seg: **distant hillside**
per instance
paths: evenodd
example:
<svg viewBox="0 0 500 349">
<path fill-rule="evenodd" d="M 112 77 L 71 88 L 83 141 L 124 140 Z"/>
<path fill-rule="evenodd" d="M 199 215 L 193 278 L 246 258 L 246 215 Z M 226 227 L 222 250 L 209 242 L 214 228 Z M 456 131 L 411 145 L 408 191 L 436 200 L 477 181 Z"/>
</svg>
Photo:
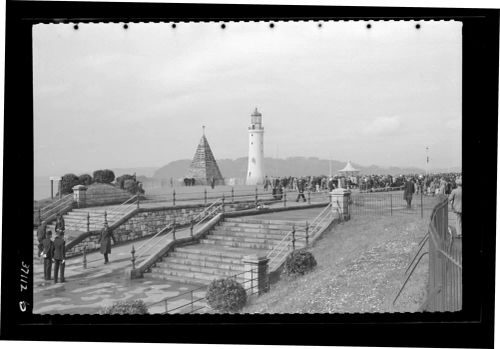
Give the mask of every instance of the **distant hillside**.
<svg viewBox="0 0 500 349">
<path fill-rule="evenodd" d="M 319 175 L 328 175 L 330 172 L 330 161 L 313 157 L 293 157 L 285 159 L 264 158 L 265 173 L 269 176 L 296 176 Z M 223 159 L 217 160 L 218 165 L 222 173 L 225 178 L 245 178 L 248 158 L 244 157 L 233 160 L 231 159 Z M 171 162 L 155 171 L 153 177 L 157 179 L 182 178 L 187 174 L 191 161 L 186 159 Z M 406 168 L 394 167 L 385 168 L 373 165 L 367 167 L 352 163 L 355 168 L 360 170 L 362 174 L 393 174 L 424 173 L 422 169 L 411 167 Z M 334 160 L 331 163 L 332 174 L 336 174 L 340 170 L 345 167 L 346 163 Z"/>
<path fill-rule="evenodd" d="M 158 171 L 158 167 L 135 167 L 131 168 L 117 168 L 111 169 L 114 173 L 116 177 L 121 176 L 124 174 L 132 174 L 136 173 L 137 177 L 138 176 L 152 177 L 154 174 L 157 169 Z"/>
</svg>

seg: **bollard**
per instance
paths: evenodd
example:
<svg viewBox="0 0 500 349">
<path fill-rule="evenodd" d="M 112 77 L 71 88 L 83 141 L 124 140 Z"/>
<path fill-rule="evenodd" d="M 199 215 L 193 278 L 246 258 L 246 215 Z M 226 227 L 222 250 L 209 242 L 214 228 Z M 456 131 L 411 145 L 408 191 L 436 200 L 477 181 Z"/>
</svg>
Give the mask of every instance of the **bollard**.
<svg viewBox="0 0 500 349">
<path fill-rule="evenodd" d="M 295 225 L 293 225 L 292 228 L 292 245 L 294 251 L 295 249 L 295 241 L 296 243 L 295 234 Z"/>
<path fill-rule="evenodd" d="M 222 213 L 226 212 L 225 211 L 225 206 L 224 208 L 225 201 L 225 197 L 223 192 L 222 197 L 222 204 L 221 209 L 222 207 Z"/>
<path fill-rule="evenodd" d="M 86 249 L 87 249 L 86 245 L 84 245 L 83 250 L 83 268 L 85 269 L 87 268 L 87 264 Z"/>
<path fill-rule="evenodd" d="M 132 269 L 135 270 L 135 252 L 136 252 L 133 244 L 131 252 L 132 256 L 131 260 L 132 262 Z"/>
<path fill-rule="evenodd" d="M 205 187 L 204 189 L 204 203 L 206 206 L 207 202 L 207 191 Z"/>
<path fill-rule="evenodd" d="M 87 216 L 87 233 L 90 232 L 90 214 L 88 211 Z"/>
<path fill-rule="evenodd" d="M 234 202 L 234 187 L 232 187 L 231 190 L 231 194 L 232 202 Z"/>
<path fill-rule="evenodd" d="M 104 222 L 107 224 L 108 223 L 107 218 L 107 211 L 104 211 Z"/>
<path fill-rule="evenodd" d="M 172 229 L 173 239 L 175 242 L 176 238 L 176 225 L 175 218 L 174 216 L 173 223 L 173 231 Z"/>
<path fill-rule="evenodd" d="M 312 191 L 308 190 L 308 204 L 311 204 L 311 192 Z"/>
<path fill-rule="evenodd" d="M 287 192 L 285 187 L 284 191 L 283 195 L 284 193 L 284 202 L 283 200 L 284 204 L 284 207 L 286 207 L 287 194 L 286 196 L 286 194 Z"/>
<path fill-rule="evenodd" d="M 175 206 L 176 197 L 175 188 L 173 191 L 173 206 Z"/>
<path fill-rule="evenodd" d="M 191 237 L 193 237 L 194 221 L 192 217 L 191 216 L 190 227 L 190 233 Z"/>
<path fill-rule="evenodd" d="M 306 235 L 306 247 L 308 246 L 309 242 L 309 226 L 308 221 L 306 221 L 306 225 L 305 229 Z"/>
<path fill-rule="evenodd" d="M 255 204 L 257 207 L 258 203 L 258 189 L 256 186 L 255 191 Z"/>
</svg>

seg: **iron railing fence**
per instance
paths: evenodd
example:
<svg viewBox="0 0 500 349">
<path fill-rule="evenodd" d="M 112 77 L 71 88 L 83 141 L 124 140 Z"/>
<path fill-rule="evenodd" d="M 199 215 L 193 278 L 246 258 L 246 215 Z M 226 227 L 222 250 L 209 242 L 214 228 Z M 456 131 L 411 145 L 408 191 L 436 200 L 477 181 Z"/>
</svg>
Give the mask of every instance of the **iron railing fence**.
<svg viewBox="0 0 500 349">
<path fill-rule="evenodd" d="M 147 306 L 150 313 L 173 314 L 180 313 L 185 314 L 196 313 L 204 310 L 210 312 L 212 311 L 208 304 L 206 294 L 208 287 L 207 285 L 203 285 L 177 295 L 165 298 L 160 301 L 152 303 Z M 246 292 L 248 297 L 259 293 L 258 276 L 258 268 L 254 268 L 226 277 L 235 280 L 242 285 Z M 159 306 L 163 307 L 162 311 L 157 311 Z M 250 274 L 250 278 L 245 277 Z M 218 278 L 215 276 L 214 280 Z"/>
<path fill-rule="evenodd" d="M 304 228 L 299 228 L 294 225 L 291 231 L 287 232 L 280 242 L 266 255 L 269 260 L 269 271 L 274 271 L 282 264 L 289 254 L 297 248 L 299 244 L 308 247 L 309 245 L 325 225 L 327 222 L 332 220 L 334 216 L 331 202 L 309 223 L 307 220 Z M 340 218 L 340 213 L 336 210 L 336 211 Z"/>
<path fill-rule="evenodd" d="M 34 219 L 33 221 L 35 225 L 39 224 L 43 221 L 51 220 L 59 213 L 65 212 L 65 211 L 73 206 L 73 197 L 72 193 L 67 195 L 62 197 L 62 198 L 52 202 L 44 207 L 36 206 L 35 204 L 33 214 Z"/>
<path fill-rule="evenodd" d="M 438 196 L 428 196 L 421 194 L 413 195 L 410 208 L 407 206 L 407 202 L 404 197 L 404 191 L 384 192 L 375 192 L 363 193 L 356 191 L 352 191 L 349 201 L 349 213 L 355 216 L 378 215 L 393 215 L 402 214 L 419 215 L 421 218 L 428 217 L 439 198 Z"/>
<path fill-rule="evenodd" d="M 282 201 L 285 206 L 287 202 L 297 201 L 298 197 L 298 193 L 296 190 L 286 189 L 280 191 L 266 190 L 260 190 L 257 188 L 253 190 L 235 190 L 232 188 L 229 190 L 219 190 L 211 192 L 205 188 L 202 192 L 176 192 L 174 189 L 171 193 L 163 194 L 154 194 L 146 195 L 141 201 L 142 204 L 149 204 L 160 203 L 174 206 L 178 205 L 201 204 L 207 204 L 211 201 L 218 199 L 223 199 L 225 203 L 230 203 L 238 201 L 253 201 L 257 202 L 274 200 L 277 201 Z M 304 195 L 306 202 L 310 203 L 327 202 L 330 195 L 328 191 L 305 191 Z"/>
<path fill-rule="evenodd" d="M 448 215 L 448 201 L 445 197 L 441 202 L 436 205 L 431 215 L 431 220 L 428 233 L 429 235 L 428 243 L 429 249 L 429 280 L 427 300 L 422 309 L 429 311 L 456 311 L 461 310 L 462 306 L 462 240 L 457 238 L 455 234 L 449 230 Z"/>
</svg>

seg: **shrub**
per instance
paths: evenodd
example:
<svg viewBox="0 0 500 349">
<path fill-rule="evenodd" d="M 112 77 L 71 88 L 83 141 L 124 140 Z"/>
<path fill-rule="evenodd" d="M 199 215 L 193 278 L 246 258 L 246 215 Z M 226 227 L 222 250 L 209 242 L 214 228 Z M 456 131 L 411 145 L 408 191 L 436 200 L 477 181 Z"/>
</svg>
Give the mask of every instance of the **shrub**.
<svg viewBox="0 0 500 349">
<path fill-rule="evenodd" d="M 224 312 L 237 312 L 245 306 L 247 299 L 246 292 L 241 284 L 231 278 L 227 278 L 225 279 L 220 279 L 212 281 L 209 286 L 206 295 L 209 306 L 216 310 Z"/>
<path fill-rule="evenodd" d="M 134 301 L 121 301 L 115 302 L 112 306 L 106 307 L 99 314 L 148 314 L 148 310 L 146 304 L 141 300 L 136 300 Z"/>
<path fill-rule="evenodd" d="M 102 170 L 98 170 L 93 172 L 93 178 L 94 182 L 101 183 L 110 183 L 114 181 L 115 177 L 113 171 L 106 169 Z"/>
<path fill-rule="evenodd" d="M 71 174 L 66 174 L 62 177 L 61 184 L 61 188 L 62 194 L 68 194 L 73 193 L 73 192 L 72 188 L 77 185 L 80 184 L 79 179 L 79 177 L 74 174 L 70 173 Z"/>
<path fill-rule="evenodd" d="M 92 184 L 93 181 L 92 176 L 91 176 L 88 174 L 83 174 L 78 177 L 78 179 L 80 184 L 88 186 L 88 185 Z"/>
<path fill-rule="evenodd" d="M 292 252 L 286 259 L 284 268 L 283 272 L 289 276 L 302 275 L 312 270 L 317 264 L 317 263 L 314 257 L 310 252 L 303 249 L 299 249 Z"/>
<path fill-rule="evenodd" d="M 116 178 L 116 180 L 117 184 L 120 189 L 124 189 L 124 184 L 126 180 L 131 180 L 135 181 L 135 177 L 132 175 L 125 174 L 121 176 Z"/>
</svg>

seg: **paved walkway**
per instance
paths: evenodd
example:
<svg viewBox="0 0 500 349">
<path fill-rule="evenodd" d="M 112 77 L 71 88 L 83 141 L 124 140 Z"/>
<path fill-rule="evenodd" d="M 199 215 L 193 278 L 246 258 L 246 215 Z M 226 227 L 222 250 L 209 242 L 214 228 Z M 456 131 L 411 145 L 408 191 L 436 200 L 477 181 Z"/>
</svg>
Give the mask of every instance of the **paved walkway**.
<svg viewBox="0 0 500 349">
<path fill-rule="evenodd" d="M 131 280 L 125 275 L 125 271 L 131 267 L 131 254 L 132 244 L 140 252 L 139 246 L 145 243 L 145 249 L 150 248 L 145 255 L 137 260 L 137 264 L 172 240 L 172 235 L 168 234 L 160 243 L 147 243 L 148 240 L 136 241 L 113 247 L 109 264 L 104 265 L 103 256 L 98 252 L 87 253 L 87 269 L 83 268 L 83 257 L 68 258 L 65 273 L 66 282 L 55 284 L 51 281 L 43 281 L 43 266 L 40 262 L 35 260 L 34 267 L 34 313 L 72 314 L 97 313 L 104 307 L 112 305 L 115 301 L 141 299 L 147 304 L 157 302 L 167 297 L 172 297 L 199 287 L 195 285 L 181 284 L 162 280 L 144 279 Z M 189 229 L 176 231 L 176 237 L 187 237 L 190 233 Z M 160 312 L 164 311 L 164 306 L 159 305 L 150 309 L 150 313 Z M 195 295 L 199 295 L 204 291 L 200 290 Z"/>
</svg>

